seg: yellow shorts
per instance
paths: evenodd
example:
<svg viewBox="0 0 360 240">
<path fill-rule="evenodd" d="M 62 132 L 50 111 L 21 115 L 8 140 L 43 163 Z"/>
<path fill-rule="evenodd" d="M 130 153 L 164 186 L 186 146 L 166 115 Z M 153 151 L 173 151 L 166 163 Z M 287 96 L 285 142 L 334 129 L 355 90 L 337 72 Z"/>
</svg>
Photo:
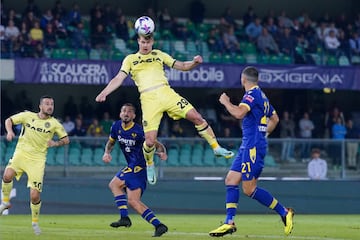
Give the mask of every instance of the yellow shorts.
<svg viewBox="0 0 360 240">
<path fill-rule="evenodd" d="M 186 115 L 190 110 L 194 108 L 188 101 L 173 90 L 173 89 L 166 85 L 154 90 L 147 92 L 141 93 L 140 97 L 142 112 L 142 121 L 144 132 L 150 132 L 148 131 L 158 130 L 164 111 L 174 120 L 178 120 L 186 117 Z"/>
<path fill-rule="evenodd" d="M 40 192 L 42 191 L 43 183 L 43 179 L 45 168 L 45 159 L 42 158 L 42 159 L 31 157 L 29 155 L 19 152 L 15 152 L 13 157 L 9 162 L 6 168 L 10 168 L 14 170 L 16 173 L 16 179 L 19 181 L 21 177 L 24 172 L 27 174 L 28 178 L 27 187 L 38 190 Z"/>
</svg>

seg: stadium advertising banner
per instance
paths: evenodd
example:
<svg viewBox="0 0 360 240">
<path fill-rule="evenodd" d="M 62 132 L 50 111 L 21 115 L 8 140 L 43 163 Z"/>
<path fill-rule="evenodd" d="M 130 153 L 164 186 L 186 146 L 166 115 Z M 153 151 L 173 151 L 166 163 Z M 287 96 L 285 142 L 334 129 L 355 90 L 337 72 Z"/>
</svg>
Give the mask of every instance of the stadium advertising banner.
<svg viewBox="0 0 360 240">
<path fill-rule="evenodd" d="M 15 59 L 15 83 L 52 84 L 105 85 L 118 73 L 121 63 L 112 61 L 96 61 L 92 60 L 86 61 L 59 60 L 39 59 Z M 327 88 L 354 90 L 360 90 L 360 67 L 338 67 L 285 65 L 256 65 L 259 70 L 260 86 L 264 88 L 320 89 Z M 174 87 L 193 87 L 240 88 L 240 76 L 241 72 L 246 65 L 226 64 L 203 64 L 190 71 L 184 72 L 173 69 L 166 68 L 166 73 L 169 79 L 170 85 Z M 134 83 L 129 78 L 122 84 L 126 86 L 134 86 Z"/>
</svg>

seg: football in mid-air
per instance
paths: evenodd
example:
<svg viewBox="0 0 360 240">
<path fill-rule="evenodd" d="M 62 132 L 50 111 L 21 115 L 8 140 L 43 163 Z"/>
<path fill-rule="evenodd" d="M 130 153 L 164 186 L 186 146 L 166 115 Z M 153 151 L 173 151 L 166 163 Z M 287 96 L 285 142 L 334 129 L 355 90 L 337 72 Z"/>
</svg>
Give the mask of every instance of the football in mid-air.
<svg viewBox="0 0 360 240">
<path fill-rule="evenodd" d="M 137 34 L 144 35 L 144 36 L 149 35 L 153 33 L 155 29 L 155 24 L 153 20 L 150 17 L 146 16 L 142 16 L 137 19 L 135 23 L 135 30 Z"/>
</svg>

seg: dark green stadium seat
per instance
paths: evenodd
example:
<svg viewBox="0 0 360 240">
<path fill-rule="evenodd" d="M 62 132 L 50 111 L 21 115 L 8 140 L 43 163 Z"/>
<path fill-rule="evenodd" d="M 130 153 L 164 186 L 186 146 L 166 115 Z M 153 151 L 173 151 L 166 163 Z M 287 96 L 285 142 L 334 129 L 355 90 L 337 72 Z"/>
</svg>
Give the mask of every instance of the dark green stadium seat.
<svg viewBox="0 0 360 240">
<path fill-rule="evenodd" d="M 177 51 L 174 55 L 174 58 L 180 61 L 186 61 L 187 60 L 187 56 L 185 54 L 178 52 Z"/>
<path fill-rule="evenodd" d="M 245 64 L 246 62 L 246 60 L 244 56 L 239 54 L 236 54 L 233 58 L 233 62 L 239 64 Z"/>
<path fill-rule="evenodd" d="M 6 151 L 6 153 L 5 153 L 3 161 L 4 165 L 6 165 L 12 157 L 13 155 L 13 151 Z"/>
<path fill-rule="evenodd" d="M 127 45 L 127 46 L 130 50 L 135 51 L 139 48 L 138 47 L 137 41 L 133 40 L 128 40 Z"/>
<path fill-rule="evenodd" d="M 175 148 L 170 148 L 168 151 L 168 158 L 166 162 L 164 163 L 168 166 L 178 166 L 179 164 L 178 160 L 179 156 L 179 151 Z"/>
<path fill-rule="evenodd" d="M 122 61 L 124 59 L 125 55 L 121 52 L 117 50 L 113 51 L 111 55 L 111 59 L 117 61 Z"/>
<path fill-rule="evenodd" d="M 82 147 L 80 143 L 81 142 L 74 140 L 76 141 L 70 141 L 69 147 L 70 149 L 75 148 L 79 149 L 80 151 Z"/>
<path fill-rule="evenodd" d="M 215 165 L 218 166 L 228 166 L 228 160 L 223 157 L 215 157 Z"/>
<path fill-rule="evenodd" d="M 187 167 L 192 165 L 191 162 L 191 156 L 190 152 L 188 153 L 184 153 L 180 154 L 179 161 L 179 166 Z"/>
<path fill-rule="evenodd" d="M 164 30 L 160 33 L 161 35 L 161 39 L 170 40 L 174 39 L 174 37 L 170 30 L 164 29 L 166 30 Z"/>
<path fill-rule="evenodd" d="M 46 164 L 50 166 L 55 165 L 55 161 L 56 151 L 58 149 L 51 147 L 53 148 L 48 148 L 46 160 Z"/>
<path fill-rule="evenodd" d="M 233 61 L 233 59 L 231 55 L 229 54 L 223 54 L 222 57 L 222 63 L 232 63 Z"/>
<path fill-rule="evenodd" d="M 109 60 L 110 56 L 109 52 L 105 50 L 104 50 L 102 51 L 101 51 L 100 55 L 100 59 L 103 60 Z"/>
<path fill-rule="evenodd" d="M 65 59 L 72 60 L 70 59 L 75 59 L 76 57 L 76 53 L 73 49 L 69 48 L 65 48 L 67 49 L 64 49 L 63 54 L 63 58 Z"/>
<path fill-rule="evenodd" d="M 88 52 L 87 54 L 86 50 L 82 49 L 79 49 L 76 54 L 77 59 L 81 60 L 85 60 L 89 59 Z"/>
<path fill-rule="evenodd" d="M 118 161 L 119 165 L 123 167 L 123 166 L 127 166 L 127 162 L 123 153 L 122 152 L 119 154 L 119 158 Z"/>
<path fill-rule="evenodd" d="M 287 55 L 282 55 L 280 58 L 280 64 L 284 64 L 284 65 L 288 64 L 292 64 L 293 62 L 293 61 L 292 57 L 291 57 Z"/>
<path fill-rule="evenodd" d="M 202 166 L 203 164 L 202 160 L 203 156 L 203 149 L 197 148 L 199 149 L 194 149 L 191 156 L 191 162 L 193 166 Z"/>
<path fill-rule="evenodd" d="M 256 46 L 253 43 L 247 42 L 244 47 L 245 48 L 241 48 L 242 51 L 246 54 L 257 54 Z"/>
<path fill-rule="evenodd" d="M 204 151 L 203 160 L 203 165 L 206 166 L 215 166 L 215 156 L 213 150 L 209 148 L 208 148 Z"/>
<path fill-rule="evenodd" d="M 81 163 L 80 164 L 81 149 L 76 147 L 71 147 L 69 150 L 69 156 L 68 154 L 69 159 L 69 163 L 70 165 L 79 166 Z"/>
<path fill-rule="evenodd" d="M 329 55 L 327 56 L 326 65 L 331 66 L 336 66 L 338 65 L 338 61 L 336 57 L 331 55 Z"/>
<path fill-rule="evenodd" d="M 93 164 L 93 152 L 91 148 L 83 148 L 82 151 L 81 155 L 80 160 L 82 166 L 92 166 Z"/>
<path fill-rule="evenodd" d="M 269 56 L 265 54 L 261 54 L 257 56 L 257 62 L 260 64 L 268 64 L 269 62 Z"/>
<path fill-rule="evenodd" d="M 210 63 L 221 63 L 222 61 L 222 56 L 218 53 L 211 53 L 209 59 Z"/>
<path fill-rule="evenodd" d="M 57 41 L 57 46 L 60 48 L 65 48 L 69 47 L 68 41 L 65 39 L 58 38 Z"/>
<path fill-rule="evenodd" d="M 63 153 L 59 153 L 59 152 L 55 155 L 54 164 L 52 165 L 56 165 L 59 166 L 64 165 L 65 161 L 65 155 Z"/>
<path fill-rule="evenodd" d="M 101 166 L 105 165 L 105 164 L 102 159 L 104 151 L 104 148 L 100 147 L 99 147 L 94 150 L 93 158 L 94 164 L 95 165 Z M 114 155 L 112 154 L 111 154 L 112 156 Z"/>
<path fill-rule="evenodd" d="M 63 59 L 63 56 L 62 49 L 53 49 L 51 53 L 51 58 L 56 59 Z"/>
<path fill-rule="evenodd" d="M 271 64 L 280 64 L 281 62 L 280 61 L 280 57 L 276 55 L 272 55 L 271 57 L 270 55 L 269 62 Z"/>
</svg>

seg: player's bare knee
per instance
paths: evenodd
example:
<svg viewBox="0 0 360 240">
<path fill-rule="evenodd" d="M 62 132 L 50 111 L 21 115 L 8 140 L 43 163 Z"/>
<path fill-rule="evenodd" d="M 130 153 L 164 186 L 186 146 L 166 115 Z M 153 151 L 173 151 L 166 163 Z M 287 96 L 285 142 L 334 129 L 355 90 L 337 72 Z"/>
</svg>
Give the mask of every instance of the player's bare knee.
<svg viewBox="0 0 360 240">
<path fill-rule="evenodd" d="M 7 168 L 4 173 L 3 176 L 2 180 L 6 183 L 8 183 L 12 181 L 15 176 L 15 171 L 11 169 Z"/>
<path fill-rule="evenodd" d="M 38 204 L 40 201 L 40 192 L 39 192 L 36 190 L 32 189 L 30 193 L 30 198 L 32 203 L 34 204 Z"/>
<path fill-rule="evenodd" d="M 255 190 L 256 189 L 252 186 L 245 186 L 243 185 L 242 189 L 244 194 L 248 196 L 249 197 L 252 195 Z"/>
</svg>

